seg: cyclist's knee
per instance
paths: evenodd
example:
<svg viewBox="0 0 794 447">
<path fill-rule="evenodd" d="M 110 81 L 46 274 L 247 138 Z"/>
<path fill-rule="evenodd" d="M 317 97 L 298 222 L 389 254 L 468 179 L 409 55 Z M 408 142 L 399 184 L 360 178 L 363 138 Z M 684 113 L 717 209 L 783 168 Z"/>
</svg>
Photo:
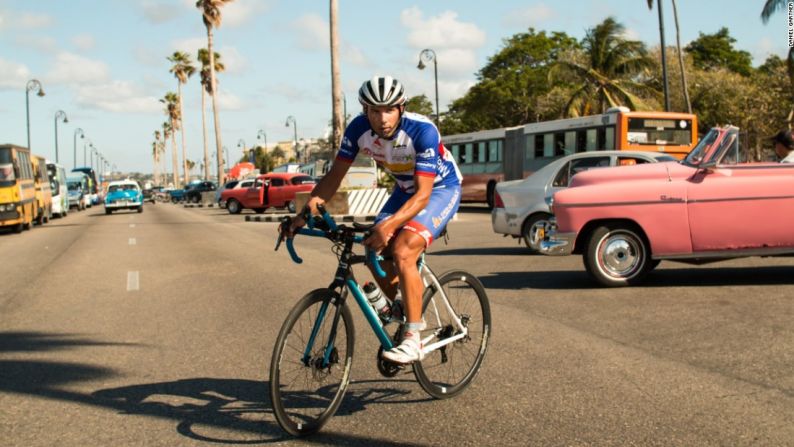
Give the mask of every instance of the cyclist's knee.
<svg viewBox="0 0 794 447">
<path fill-rule="evenodd" d="M 408 267 L 415 267 L 418 259 L 425 247 L 424 240 L 418 235 L 408 232 L 401 232 L 394 244 L 392 248 L 392 254 L 394 262 L 398 269 L 402 269 Z"/>
</svg>

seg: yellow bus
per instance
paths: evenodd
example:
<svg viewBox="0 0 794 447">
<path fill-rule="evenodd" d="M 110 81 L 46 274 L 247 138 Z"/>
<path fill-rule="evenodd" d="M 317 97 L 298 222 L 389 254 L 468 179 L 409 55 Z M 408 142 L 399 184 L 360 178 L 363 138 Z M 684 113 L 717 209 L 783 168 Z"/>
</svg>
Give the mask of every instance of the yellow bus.
<svg viewBox="0 0 794 447">
<path fill-rule="evenodd" d="M 52 214 L 52 196 L 49 176 L 47 170 L 47 166 L 46 159 L 32 154 L 31 159 L 33 169 L 35 189 L 36 215 L 35 219 L 37 224 L 41 225 L 50 221 Z"/>
<path fill-rule="evenodd" d="M 0 227 L 13 227 L 14 231 L 21 232 L 24 228 L 29 230 L 36 215 L 35 211 L 36 203 L 34 177 L 30 151 L 26 148 L 7 144 L 0 146 Z"/>
</svg>

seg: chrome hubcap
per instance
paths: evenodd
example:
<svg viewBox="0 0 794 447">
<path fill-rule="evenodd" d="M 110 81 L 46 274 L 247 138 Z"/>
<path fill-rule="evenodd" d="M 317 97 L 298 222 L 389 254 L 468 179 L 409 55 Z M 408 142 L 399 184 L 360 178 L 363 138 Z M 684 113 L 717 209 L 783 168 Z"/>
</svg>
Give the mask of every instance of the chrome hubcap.
<svg viewBox="0 0 794 447">
<path fill-rule="evenodd" d="M 610 234 L 602 242 L 600 253 L 600 263 L 605 272 L 611 276 L 625 278 L 630 277 L 636 273 L 644 255 L 643 249 L 636 238 L 631 234 L 620 233 L 618 234 Z"/>
</svg>

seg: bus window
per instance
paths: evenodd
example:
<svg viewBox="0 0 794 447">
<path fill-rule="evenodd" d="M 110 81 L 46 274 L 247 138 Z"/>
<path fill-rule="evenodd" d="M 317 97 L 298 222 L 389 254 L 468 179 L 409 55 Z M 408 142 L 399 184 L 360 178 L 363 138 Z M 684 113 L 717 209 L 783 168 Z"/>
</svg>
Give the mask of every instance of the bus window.
<svg viewBox="0 0 794 447">
<path fill-rule="evenodd" d="M 488 161 L 491 162 L 502 161 L 502 145 L 500 140 L 489 140 L 488 143 Z"/>
<path fill-rule="evenodd" d="M 477 143 L 477 148 L 475 160 L 477 162 L 482 163 L 487 161 L 486 154 L 486 143 L 484 142 L 481 142 Z"/>
<path fill-rule="evenodd" d="M 575 131 L 570 131 L 565 133 L 565 145 L 564 149 L 565 155 L 569 155 L 576 152 L 576 144 L 577 140 Z"/>
<path fill-rule="evenodd" d="M 565 148 L 565 132 L 559 132 L 554 134 L 553 133 L 554 143 L 554 152 L 553 156 L 561 156 L 566 155 Z"/>
<path fill-rule="evenodd" d="M 588 129 L 586 132 L 586 142 L 585 151 L 592 151 L 597 150 L 597 129 Z"/>
<path fill-rule="evenodd" d="M 453 145 L 451 149 L 452 155 L 457 164 L 460 164 L 462 161 L 460 157 L 460 146 L 458 145 Z"/>
<path fill-rule="evenodd" d="M 469 143 L 465 145 L 465 154 L 463 160 L 462 160 L 464 164 L 472 163 L 474 161 L 473 154 L 473 144 Z"/>
<path fill-rule="evenodd" d="M 626 139 L 629 144 L 648 145 L 675 145 L 686 146 L 691 144 L 692 132 L 692 127 L 691 120 L 634 118 L 628 117 L 628 130 Z"/>
<path fill-rule="evenodd" d="M 598 150 L 615 150 L 615 144 L 614 135 L 615 131 L 614 127 L 606 127 L 598 129 Z"/>
<path fill-rule="evenodd" d="M 555 155 L 554 150 L 554 141 L 555 137 L 554 134 L 544 134 L 543 137 L 543 157 L 552 157 Z"/>
</svg>

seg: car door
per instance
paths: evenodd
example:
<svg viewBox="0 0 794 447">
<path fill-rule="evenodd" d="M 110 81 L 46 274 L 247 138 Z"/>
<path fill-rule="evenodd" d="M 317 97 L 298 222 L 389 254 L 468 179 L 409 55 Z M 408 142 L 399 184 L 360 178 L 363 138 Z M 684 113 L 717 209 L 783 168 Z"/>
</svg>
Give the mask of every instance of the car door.
<svg viewBox="0 0 794 447">
<path fill-rule="evenodd" d="M 263 179 L 256 179 L 254 183 L 249 187 L 245 190 L 244 199 L 244 206 L 247 208 L 258 208 L 262 206 L 262 203 L 260 199 L 260 191 L 262 187 L 263 183 Z"/>
<path fill-rule="evenodd" d="M 279 207 L 284 206 L 285 200 L 286 186 L 286 182 L 284 178 L 278 177 L 274 177 L 270 179 L 270 185 L 268 191 L 269 205 Z"/>
</svg>

